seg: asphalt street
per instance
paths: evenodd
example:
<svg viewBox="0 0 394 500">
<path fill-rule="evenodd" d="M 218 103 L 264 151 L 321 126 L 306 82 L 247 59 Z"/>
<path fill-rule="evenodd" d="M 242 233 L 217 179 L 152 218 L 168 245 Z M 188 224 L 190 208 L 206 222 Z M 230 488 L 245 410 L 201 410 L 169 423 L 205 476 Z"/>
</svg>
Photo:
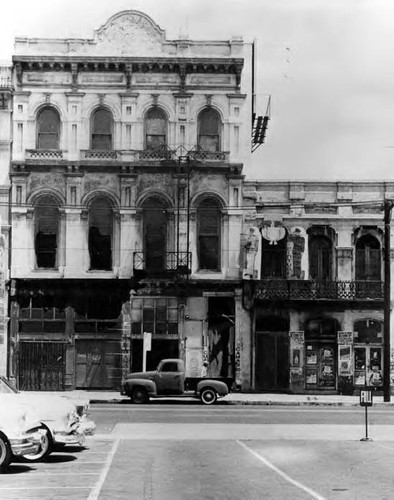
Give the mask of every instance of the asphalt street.
<svg viewBox="0 0 394 500">
<path fill-rule="evenodd" d="M 0 476 L 0 500 L 106 499 L 167 500 L 225 499 L 229 500 L 286 499 L 390 500 L 394 498 L 394 451 L 393 412 L 392 408 L 370 409 L 370 431 L 373 441 L 359 441 L 364 435 L 364 411 L 359 408 L 344 408 L 205 407 L 193 404 L 181 405 L 150 404 L 145 406 L 123 405 L 93 406 L 91 415 L 97 424 L 97 436 L 89 439 L 85 448 L 69 447 L 52 455 L 47 463 L 31 464 L 18 463 L 12 465 L 8 473 Z"/>
</svg>

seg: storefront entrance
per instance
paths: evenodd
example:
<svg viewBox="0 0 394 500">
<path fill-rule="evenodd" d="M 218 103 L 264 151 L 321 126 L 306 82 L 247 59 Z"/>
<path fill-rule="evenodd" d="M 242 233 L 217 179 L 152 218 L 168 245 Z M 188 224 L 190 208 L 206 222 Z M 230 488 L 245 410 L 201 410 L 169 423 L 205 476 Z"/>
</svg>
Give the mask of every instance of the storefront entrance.
<svg viewBox="0 0 394 500">
<path fill-rule="evenodd" d="M 336 367 L 337 351 L 337 335 L 338 325 L 335 319 L 328 318 L 310 319 L 306 324 L 305 333 L 305 388 L 313 390 L 336 390 L 337 384 L 337 371 Z"/>
</svg>

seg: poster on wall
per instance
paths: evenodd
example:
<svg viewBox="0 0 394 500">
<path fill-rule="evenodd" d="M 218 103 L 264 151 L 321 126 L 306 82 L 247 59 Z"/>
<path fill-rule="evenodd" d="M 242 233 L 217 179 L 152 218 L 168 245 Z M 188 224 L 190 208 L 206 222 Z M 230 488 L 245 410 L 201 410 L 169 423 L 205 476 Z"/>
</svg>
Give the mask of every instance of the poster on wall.
<svg viewBox="0 0 394 500">
<path fill-rule="evenodd" d="M 352 367 L 353 366 L 352 361 L 352 349 L 350 345 L 341 345 L 338 347 L 339 365 L 339 376 L 350 376 L 353 374 Z"/>
</svg>

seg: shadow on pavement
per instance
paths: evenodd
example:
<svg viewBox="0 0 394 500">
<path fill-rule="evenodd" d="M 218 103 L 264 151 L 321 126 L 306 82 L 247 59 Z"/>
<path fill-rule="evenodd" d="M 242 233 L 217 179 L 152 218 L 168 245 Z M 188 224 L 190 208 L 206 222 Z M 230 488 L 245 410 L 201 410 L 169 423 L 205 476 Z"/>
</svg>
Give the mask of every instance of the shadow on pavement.
<svg viewBox="0 0 394 500">
<path fill-rule="evenodd" d="M 19 474 L 25 472 L 30 472 L 36 470 L 36 468 L 31 466 L 14 463 L 12 463 L 3 474 L 13 475 L 15 474 Z"/>
<path fill-rule="evenodd" d="M 45 461 L 45 463 L 59 463 L 75 461 L 77 457 L 70 455 L 61 454 L 55 453 L 57 454 L 51 454 Z"/>
</svg>

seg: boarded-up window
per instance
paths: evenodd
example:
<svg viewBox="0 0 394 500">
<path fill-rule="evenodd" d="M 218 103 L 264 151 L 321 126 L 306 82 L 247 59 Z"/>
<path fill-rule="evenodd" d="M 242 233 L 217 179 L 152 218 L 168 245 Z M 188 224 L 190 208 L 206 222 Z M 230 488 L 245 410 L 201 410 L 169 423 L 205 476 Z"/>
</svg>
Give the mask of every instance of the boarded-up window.
<svg viewBox="0 0 394 500">
<path fill-rule="evenodd" d="M 310 278 L 320 280 L 332 279 L 332 242 L 328 237 L 320 235 L 315 236 L 311 236 L 309 242 L 309 270 Z"/>
<path fill-rule="evenodd" d="M 198 237 L 198 248 L 197 248 L 199 267 L 201 269 L 212 270 L 216 271 L 220 269 L 220 242 L 221 220 L 221 212 L 217 201 L 211 198 L 208 198 L 199 204 L 197 211 Z"/>
<path fill-rule="evenodd" d="M 59 210 L 56 200 L 51 196 L 42 196 L 39 200 L 35 208 L 35 248 L 37 267 L 40 268 L 55 268 L 56 264 L 59 224 Z"/>
<path fill-rule="evenodd" d="M 148 273 L 162 271 L 165 269 L 165 260 L 167 245 L 167 215 L 166 210 L 167 206 L 164 201 L 157 198 L 151 198 L 144 203 L 143 210 L 144 240 L 145 264 L 145 268 Z"/>
<path fill-rule="evenodd" d="M 104 197 L 97 197 L 91 204 L 89 210 L 89 243 L 90 269 L 95 270 L 112 270 L 112 245 L 113 223 L 113 213 L 112 208 L 108 200 Z"/>
<path fill-rule="evenodd" d="M 91 145 L 92 149 L 100 149 L 107 150 L 112 149 L 112 116 L 110 112 L 104 108 L 100 108 L 95 111 L 92 117 L 92 136 Z"/>
<path fill-rule="evenodd" d="M 373 235 L 365 235 L 358 239 L 356 245 L 356 280 L 381 280 L 381 250 L 379 241 Z"/>
<path fill-rule="evenodd" d="M 220 151 L 221 119 L 217 111 L 211 108 L 207 108 L 200 113 L 198 117 L 198 147 L 206 151 L 214 152 L 216 151 Z"/>
<path fill-rule="evenodd" d="M 145 145 L 147 150 L 152 150 L 159 149 L 167 145 L 167 118 L 163 110 L 157 107 L 152 107 L 147 113 L 145 119 L 145 123 L 146 143 Z"/>
<path fill-rule="evenodd" d="M 262 239 L 262 278 L 286 278 L 286 238 L 278 241 L 276 245 L 271 245 L 269 241 L 263 238 Z"/>
<path fill-rule="evenodd" d="M 58 112 L 54 108 L 50 107 L 46 107 L 39 112 L 37 119 L 37 149 L 59 149 L 60 127 L 60 118 Z"/>
</svg>

